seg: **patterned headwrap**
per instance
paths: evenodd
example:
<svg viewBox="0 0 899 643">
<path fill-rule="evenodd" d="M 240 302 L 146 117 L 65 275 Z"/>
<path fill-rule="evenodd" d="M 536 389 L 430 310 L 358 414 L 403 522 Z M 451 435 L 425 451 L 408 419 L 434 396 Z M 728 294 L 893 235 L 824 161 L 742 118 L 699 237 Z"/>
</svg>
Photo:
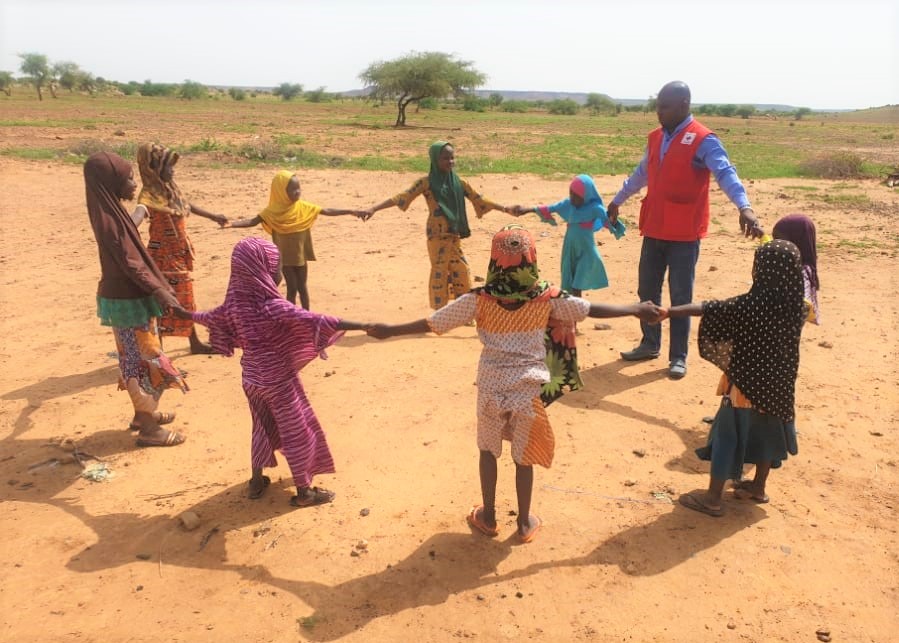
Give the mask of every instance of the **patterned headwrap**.
<svg viewBox="0 0 899 643">
<path fill-rule="evenodd" d="M 463 238 L 469 237 L 470 233 L 465 204 L 464 192 L 460 180 L 453 170 L 445 173 L 439 169 L 438 162 L 441 151 L 451 144 L 445 141 L 437 141 L 429 147 L 430 168 L 429 173 L 429 186 L 432 193 L 439 206 L 440 214 L 447 219 L 449 231 Z"/>
<path fill-rule="evenodd" d="M 482 295 L 497 299 L 501 304 L 512 308 L 524 305 L 529 301 L 553 298 L 568 298 L 570 294 L 553 286 L 540 278 L 537 263 L 535 242 L 529 231 L 518 223 L 506 225 L 494 235 L 488 272 L 484 287 L 476 290 Z M 550 317 L 544 336 L 546 351 L 546 363 L 551 379 L 544 385 L 540 397 L 546 407 L 564 394 L 564 389 L 577 390 L 582 387 L 577 361 L 575 328 L 573 324 Z"/>
<path fill-rule="evenodd" d="M 267 207 L 258 214 L 267 233 L 277 232 L 281 234 L 287 234 L 305 231 L 311 228 L 322 209 L 320 206 L 301 200 L 291 201 L 287 191 L 288 184 L 295 174 L 286 170 L 281 170 L 276 174 L 271 183 L 269 203 Z"/>
<path fill-rule="evenodd" d="M 804 318 L 803 284 L 799 250 L 789 241 L 775 240 L 757 247 L 753 268 L 753 285 L 748 293 L 722 301 L 704 302 L 699 332 L 699 348 L 701 356 L 719 367 L 759 411 L 773 415 L 786 422 L 794 419 L 794 392 L 799 360 L 799 340 Z"/>
<path fill-rule="evenodd" d="M 190 205 L 184 198 L 173 178 L 167 181 L 162 178 L 163 171 L 166 167 L 173 168 L 181 156 L 173 150 L 162 145 L 153 143 L 146 143 L 139 147 L 137 156 L 142 185 L 141 191 L 138 197 L 138 203 L 159 211 L 163 211 L 176 216 L 186 216 L 190 214 Z"/>
<path fill-rule="evenodd" d="M 487 277 L 483 289 L 485 293 L 503 301 L 526 301 L 542 295 L 549 286 L 547 282 L 540 279 L 537 265 L 534 239 L 528 230 L 519 224 L 509 224 L 494 235 L 492 245 Z"/>
</svg>

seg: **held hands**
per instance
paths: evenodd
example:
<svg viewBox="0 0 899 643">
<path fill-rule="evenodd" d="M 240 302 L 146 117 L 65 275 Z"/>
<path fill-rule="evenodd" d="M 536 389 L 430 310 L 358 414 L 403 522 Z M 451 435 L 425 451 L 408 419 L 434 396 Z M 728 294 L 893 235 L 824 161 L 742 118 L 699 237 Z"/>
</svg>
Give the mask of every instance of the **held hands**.
<svg viewBox="0 0 899 643">
<path fill-rule="evenodd" d="M 230 223 L 228 218 L 224 215 L 218 214 L 213 214 L 210 218 L 217 223 L 218 223 L 221 228 L 229 227 Z"/>
<path fill-rule="evenodd" d="M 661 307 L 650 301 L 645 301 L 636 305 L 637 309 L 635 315 L 642 321 L 649 324 L 658 324 L 669 316 L 667 309 Z"/>
<path fill-rule="evenodd" d="M 190 312 L 185 310 L 172 292 L 166 288 L 160 288 L 153 292 L 153 296 L 160 305 L 165 309 L 171 310 L 174 315 L 182 319 L 191 319 Z"/>
<path fill-rule="evenodd" d="M 384 339 L 392 337 L 391 326 L 387 324 L 380 323 L 368 325 L 365 330 L 368 336 L 378 339 Z"/>
<path fill-rule="evenodd" d="M 616 225 L 619 215 L 619 205 L 614 203 L 609 203 L 607 210 L 608 219 L 610 225 Z"/>
<path fill-rule="evenodd" d="M 370 219 L 375 213 L 374 209 L 368 208 L 370 209 L 358 210 L 354 212 L 354 216 L 358 217 L 362 221 L 364 222 Z"/>
</svg>

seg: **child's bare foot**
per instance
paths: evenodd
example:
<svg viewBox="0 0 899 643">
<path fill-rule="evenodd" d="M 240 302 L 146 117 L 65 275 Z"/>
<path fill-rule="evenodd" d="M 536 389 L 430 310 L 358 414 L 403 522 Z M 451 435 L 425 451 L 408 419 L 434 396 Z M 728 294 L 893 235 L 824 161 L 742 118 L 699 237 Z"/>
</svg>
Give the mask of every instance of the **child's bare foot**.
<svg viewBox="0 0 899 643">
<path fill-rule="evenodd" d="M 532 514 L 530 514 L 524 523 L 519 518 L 518 523 L 518 532 L 519 541 L 523 544 L 531 542 L 536 536 L 542 526 L 542 520 L 538 517 Z"/>
<path fill-rule="evenodd" d="M 743 500 L 750 499 L 759 504 L 764 504 L 769 502 L 769 498 L 765 492 L 765 489 L 752 480 L 744 480 L 734 484 L 733 492 L 735 497 Z"/>
<path fill-rule="evenodd" d="M 260 499 L 264 494 L 271 481 L 268 476 L 258 475 L 260 476 L 253 476 L 248 483 L 248 491 L 247 495 L 249 499 Z"/>
<path fill-rule="evenodd" d="M 191 354 L 212 354 L 216 351 L 208 344 L 197 340 L 196 342 L 192 341 L 190 345 L 190 350 Z"/>
<path fill-rule="evenodd" d="M 336 494 L 329 490 L 317 487 L 306 487 L 302 489 L 298 489 L 298 494 L 291 498 L 290 504 L 295 507 L 309 507 L 328 503 L 332 502 Z"/>
</svg>

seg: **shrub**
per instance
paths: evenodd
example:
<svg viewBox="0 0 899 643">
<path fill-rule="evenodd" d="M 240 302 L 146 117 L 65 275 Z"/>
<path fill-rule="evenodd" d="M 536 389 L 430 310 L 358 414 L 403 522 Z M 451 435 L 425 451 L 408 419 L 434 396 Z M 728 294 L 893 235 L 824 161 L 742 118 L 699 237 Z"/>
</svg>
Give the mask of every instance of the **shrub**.
<svg viewBox="0 0 899 643">
<path fill-rule="evenodd" d="M 418 101 L 418 107 L 422 109 L 437 109 L 439 105 L 438 100 L 433 97 L 427 97 Z"/>
<path fill-rule="evenodd" d="M 808 159 L 800 164 L 799 170 L 801 175 L 809 177 L 832 179 L 848 179 L 864 177 L 865 173 L 863 169 L 864 161 L 861 157 L 853 153 L 843 151 Z"/>
<path fill-rule="evenodd" d="M 489 105 L 489 101 L 475 96 L 466 96 L 463 102 L 463 111 L 484 112 Z"/>
<path fill-rule="evenodd" d="M 502 103 L 501 110 L 508 113 L 526 113 L 529 109 L 530 106 L 528 101 L 520 100 L 507 100 Z"/>
<path fill-rule="evenodd" d="M 246 99 L 247 95 L 246 91 L 240 88 L 230 87 L 228 93 L 234 101 L 241 101 Z"/>
<path fill-rule="evenodd" d="M 575 115 L 579 109 L 578 103 L 571 99 L 557 99 L 550 102 L 548 108 L 549 113 L 559 115 Z"/>
</svg>

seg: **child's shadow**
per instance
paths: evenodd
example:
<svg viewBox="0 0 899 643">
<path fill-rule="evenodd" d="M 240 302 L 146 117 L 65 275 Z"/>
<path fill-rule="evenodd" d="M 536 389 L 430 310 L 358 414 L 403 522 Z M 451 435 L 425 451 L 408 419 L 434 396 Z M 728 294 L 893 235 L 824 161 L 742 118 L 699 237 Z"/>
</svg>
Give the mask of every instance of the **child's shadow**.
<svg viewBox="0 0 899 643">
<path fill-rule="evenodd" d="M 52 376 L 45 379 L 2 394 L 0 399 L 8 401 L 23 399 L 28 401 L 13 424 L 13 432 L 10 437 L 16 437 L 26 432 L 33 425 L 30 417 L 43 403 L 56 398 L 68 397 L 84 391 L 117 382 L 118 372 L 117 362 L 86 373 L 79 373 L 62 376 Z"/>
<path fill-rule="evenodd" d="M 254 578 L 292 593 L 312 607 L 315 612 L 301 620 L 304 636 L 312 640 L 333 641 L 362 628 L 375 619 L 422 606 L 443 604 L 453 595 L 506 580 L 509 575 L 496 575 L 496 568 L 509 554 L 516 537 L 514 533 L 504 540 L 488 540 L 479 534 L 439 533 L 426 540 L 406 558 L 382 571 L 331 586 L 316 582 L 270 577 L 263 568 Z"/>
<path fill-rule="evenodd" d="M 668 377 L 667 369 L 663 368 L 634 375 L 628 375 L 622 372 L 624 368 L 633 364 L 622 360 L 615 360 L 580 372 L 584 386 L 582 390 L 562 396 L 558 401 L 568 406 L 585 409 L 594 409 L 599 408 L 642 423 L 653 425 L 672 431 L 680 438 L 686 448 L 685 452 L 679 456 L 672 459 L 665 465 L 669 468 L 683 469 L 682 459 L 693 453 L 693 449 L 704 443 L 704 434 L 678 425 L 665 417 L 659 417 L 644 412 L 639 409 L 606 399 L 606 397 L 651 383 Z"/>
<path fill-rule="evenodd" d="M 651 576 L 661 574 L 697 556 L 741 531 L 766 518 L 766 513 L 759 505 L 746 502 L 725 502 L 727 512 L 724 517 L 714 518 L 702 515 L 676 504 L 672 511 L 661 515 L 651 523 L 636 525 L 614 535 L 583 556 L 560 561 L 538 563 L 521 570 L 521 574 L 531 574 L 543 569 L 569 566 L 616 565 L 626 574 L 633 576 Z"/>
</svg>

